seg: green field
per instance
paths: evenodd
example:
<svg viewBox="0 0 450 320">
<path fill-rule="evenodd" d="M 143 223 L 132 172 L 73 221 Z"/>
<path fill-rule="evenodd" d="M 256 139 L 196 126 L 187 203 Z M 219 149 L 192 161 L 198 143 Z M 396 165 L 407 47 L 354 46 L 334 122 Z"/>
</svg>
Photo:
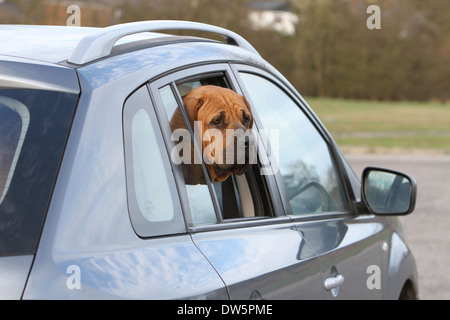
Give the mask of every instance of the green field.
<svg viewBox="0 0 450 320">
<path fill-rule="evenodd" d="M 373 152 L 431 153 L 450 154 L 450 105 L 446 104 L 430 102 L 388 102 L 366 101 L 319 98 L 305 98 L 333 136 L 338 144 L 344 151 Z"/>
</svg>

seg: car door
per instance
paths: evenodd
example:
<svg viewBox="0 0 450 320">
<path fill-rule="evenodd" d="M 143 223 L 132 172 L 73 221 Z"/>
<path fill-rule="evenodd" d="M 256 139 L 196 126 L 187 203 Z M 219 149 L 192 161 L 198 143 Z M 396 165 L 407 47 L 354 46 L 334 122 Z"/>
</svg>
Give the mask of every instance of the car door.
<svg viewBox="0 0 450 320">
<path fill-rule="evenodd" d="M 308 244 L 296 230 L 290 218 L 285 215 L 273 177 L 261 174 L 261 165 L 258 161 L 252 164 L 251 169 L 241 176 L 234 175 L 221 183 L 211 183 L 208 174 L 204 174 L 205 184 L 186 185 L 179 164 L 172 163 L 183 202 L 183 208 L 190 233 L 194 242 L 219 274 L 226 285 L 231 299 L 323 299 L 322 282 L 318 260 Z M 158 113 L 161 126 L 165 125 L 166 143 L 168 150 L 175 150 L 174 137 L 168 123 L 177 108 L 183 109 L 181 97 L 195 87 L 207 84 L 237 89 L 236 81 L 230 76 L 231 70 L 226 63 L 217 65 L 196 67 L 177 72 L 150 84 L 152 96 L 158 108 Z"/>
<path fill-rule="evenodd" d="M 375 220 L 373 216 L 356 216 L 351 210 L 351 197 L 350 186 L 346 184 L 345 172 L 338 167 L 328 136 L 321 128 L 308 108 L 295 97 L 293 92 L 271 75 L 251 67 L 236 66 L 243 89 L 247 94 L 252 107 L 256 110 L 261 125 L 264 129 L 279 132 L 278 146 L 271 146 L 276 153 L 270 156 L 278 169 L 276 180 L 283 196 L 284 208 L 293 221 L 296 228 L 311 246 L 319 258 L 326 298 L 352 298 L 357 299 L 382 297 L 381 289 L 368 283 L 372 282 L 373 270 L 378 271 L 381 264 L 381 239 L 382 225 Z"/>
</svg>

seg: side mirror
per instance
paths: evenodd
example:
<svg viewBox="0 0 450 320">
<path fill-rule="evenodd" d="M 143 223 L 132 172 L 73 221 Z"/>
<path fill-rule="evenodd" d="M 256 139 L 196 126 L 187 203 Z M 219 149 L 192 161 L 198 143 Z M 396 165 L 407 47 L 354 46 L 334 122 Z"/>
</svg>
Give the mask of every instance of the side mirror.
<svg viewBox="0 0 450 320">
<path fill-rule="evenodd" d="M 363 171 L 362 178 L 362 198 L 371 213 L 379 215 L 406 215 L 414 211 L 416 201 L 417 189 L 416 182 L 412 178 L 405 174 L 385 169 L 369 167 Z"/>
</svg>

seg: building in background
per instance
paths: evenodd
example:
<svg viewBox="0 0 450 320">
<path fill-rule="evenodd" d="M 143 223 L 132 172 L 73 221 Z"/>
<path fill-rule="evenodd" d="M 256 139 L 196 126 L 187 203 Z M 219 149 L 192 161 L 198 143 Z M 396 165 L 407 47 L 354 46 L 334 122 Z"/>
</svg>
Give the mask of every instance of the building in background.
<svg viewBox="0 0 450 320">
<path fill-rule="evenodd" d="M 248 5 L 250 10 L 248 17 L 252 27 L 256 30 L 269 29 L 277 31 L 285 35 L 295 35 L 295 26 L 298 21 L 298 16 L 291 11 L 291 5 L 290 1 L 248 1 Z"/>
</svg>

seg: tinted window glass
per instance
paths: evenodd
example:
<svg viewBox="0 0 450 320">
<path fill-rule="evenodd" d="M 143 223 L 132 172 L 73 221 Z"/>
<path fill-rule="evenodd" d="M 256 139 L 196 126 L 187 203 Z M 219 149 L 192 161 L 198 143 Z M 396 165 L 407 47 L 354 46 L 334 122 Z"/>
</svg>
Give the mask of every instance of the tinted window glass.
<svg viewBox="0 0 450 320">
<path fill-rule="evenodd" d="M 154 151 L 159 149 L 157 140 L 148 114 L 144 109 L 140 109 L 133 117 L 132 124 L 132 151 L 134 174 L 133 172 L 135 194 L 138 206 L 144 217 L 151 222 L 166 221 L 172 220 L 174 215 L 174 208 L 171 199 L 170 189 L 164 169 L 164 165 L 161 153 Z"/>
<path fill-rule="evenodd" d="M 269 136 L 273 134 L 277 137 L 276 141 L 268 139 L 272 145 L 272 154 L 275 158 L 282 176 L 293 213 L 293 214 L 316 213 L 330 211 L 342 211 L 347 209 L 342 186 L 333 161 L 326 143 L 311 122 L 294 101 L 282 90 L 276 85 L 262 77 L 246 73 L 240 73 L 255 108 Z"/>
<path fill-rule="evenodd" d="M 177 192 L 170 166 L 168 157 L 155 115 L 151 107 L 151 103 L 147 88 L 143 87 L 126 100 L 124 111 L 124 128 L 126 155 L 127 185 L 130 215 L 133 226 L 138 235 L 145 237 L 181 233 L 185 232 L 184 221 L 178 199 Z"/>
<path fill-rule="evenodd" d="M 78 96 L 74 94 L 61 93 L 37 90 L 21 89 L 0 89 L 0 255 L 31 254 L 35 252 L 47 210 L 76 105 Z"/>
</svg>

